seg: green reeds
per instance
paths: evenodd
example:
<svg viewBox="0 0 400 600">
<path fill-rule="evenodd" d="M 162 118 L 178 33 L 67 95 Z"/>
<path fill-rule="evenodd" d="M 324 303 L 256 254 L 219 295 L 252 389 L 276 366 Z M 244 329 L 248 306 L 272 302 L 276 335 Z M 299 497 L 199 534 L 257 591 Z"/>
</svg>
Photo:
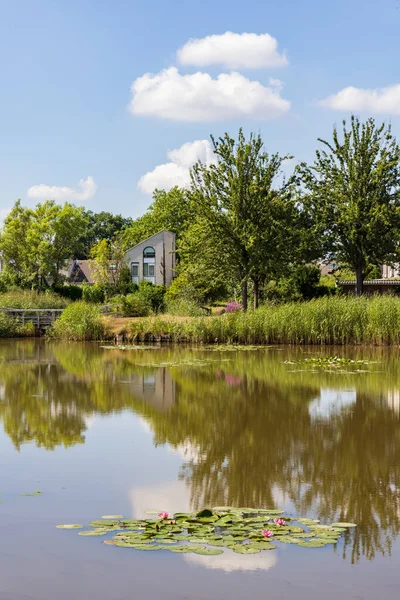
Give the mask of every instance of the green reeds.
<svg viewBox="0 0 400 600">
<path fill-rule="evenodd" d="M 215 317 L 201 317 L 180 321 L 169 320 L 164 317 L 147 318 L 131 324 L 129 329 L 132 340 L 139 341 L 165 340 L 174 342 L 256 344 L 295 344 L 328 345 L 339 344 L 400 345 L 400 299 L 392 296 L 360 297 L 337 297 L 333 296 L 300 303 L 289 303 L 281 305 L 267 304 L 254 312 L 225 314 Z"/>
</svg>

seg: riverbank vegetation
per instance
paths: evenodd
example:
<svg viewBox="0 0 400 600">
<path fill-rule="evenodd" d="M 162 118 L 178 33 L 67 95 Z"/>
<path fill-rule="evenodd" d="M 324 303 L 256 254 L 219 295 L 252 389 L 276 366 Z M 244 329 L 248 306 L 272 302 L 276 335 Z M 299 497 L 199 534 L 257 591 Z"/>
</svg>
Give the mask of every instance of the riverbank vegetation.
<svg viewBox="0 0 400 600">
<path fill-rule="evenodd" d="M 101 310 L 95 305 L 81 301 L 79 301 L 69 305 L 54 324 L 50 332 L 50 336 L 56 338 L 68 341 L 94 341 L 103 339 L 107 336 L 106 332 L 106 328 L 102 318 Z"/>
<path fill-rule="evenodd" d="M 142 323 L 133 322 L 126 333 L 136 339 L 164 338 L 175 341 L 265 343 L 398 343 L 397 303 L 392 299 L 354 301 L 339 298 L 334 276 L 340 273 L 355 280 L 355 291 L 362 296 L 364 279 L 379 277 L 381 266 L 400 264 L 400 148 L 389 127 L 375 124 L 373 118 L 363 122 L 354 117 L 341 131 L 334 127 L 331 141 L 322 141 L 313 163 L 291 166 L 292 156 L 267 152 L 261 135 L 251 134 L 246 138 L 241 129 L 236 139 L 227 135 L 212 139 L 215 161 L 211 164 L 196 163 L 191 169 L 191 185 L 186 189 L 156 190 L 151 205 L 144 215 L 134 220 L 105 213 L 96 214 L 67 203 L 62 206 L 50 200 L 33 208 L 24 208 L 19 200 L 6 218 L 0 234 L 0 249 L 2 260 L 0 307 L 21 308 L 69 308 L 52 333 L 70 339 L 91 339 L 92 321 L 102 305 L 117 318 L 143 318 Z M 169 289 L 143 281 L 138 285 L 134 283 L 124 257 L 127 249 L 164 228 L 176 233 L 176 271 Z M 68 280 L 67 262 L 82 257 L 89 260 L 94 284 L 72 285 Z M 93 340 L 107 333 L 96 324 L 93 328 Z M 321 265 L 329 265 L 329 274 L 321 277 Z M 73 332 L 72 313 L 76 319 L 77 334 Z M 167 315 L 189 319 L 170 319 Z"/>
<path fill-rule="evenodd" d="M 191 318 L 179 321 L 161 317 L 138 320 L 130 324 L 128 334 L 133 341 L 152 341 L 161 339 L 166 341 L 211 344 L 218 343 L 241 344 L 319 344 L 337 345 L 348 344 L 400 345 L 400 299 L 388 296 L 370 298 L 362 297 L 329 297 L 303 302 L 293 302 L 279 305 L 267 304 L 255 311 L 227 313 L 219 316 Z"/>
</svg>

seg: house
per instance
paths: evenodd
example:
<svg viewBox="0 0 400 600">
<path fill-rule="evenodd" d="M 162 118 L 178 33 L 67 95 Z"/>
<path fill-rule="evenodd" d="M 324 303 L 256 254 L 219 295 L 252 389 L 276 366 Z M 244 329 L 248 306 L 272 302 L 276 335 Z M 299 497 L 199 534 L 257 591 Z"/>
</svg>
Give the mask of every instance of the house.
<svg viewBox="0 0 400 600">
<path fill-rule="evenodd" d="M 60 271 L 60 275 L 65 278 L 68 283 L 75 284 L 79 285 L 83 283 L 90 284 L 94 284 L 94 276 L 93 269 L 91 265 L 92 261 L 86 260 L 82 260 L 74 259 L 69 261 L 65 268 Z"/>
<path fill-rule="evenodd" d="M 144 280 L 157 285 L 161 285 L 170 286 L 173 280 L 175 271 L 175 233 L 166 230 L 162 230 L 128 250 L 125 256 L 125 260 L 130 270 L 133 283 L 139 283 Z"/>
</svg>

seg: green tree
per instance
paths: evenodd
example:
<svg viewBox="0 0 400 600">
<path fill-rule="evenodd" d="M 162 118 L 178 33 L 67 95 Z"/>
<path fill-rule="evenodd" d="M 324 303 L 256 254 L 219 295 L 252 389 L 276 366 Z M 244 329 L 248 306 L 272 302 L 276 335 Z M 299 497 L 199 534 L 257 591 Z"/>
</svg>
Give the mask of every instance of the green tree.
<svg viewBox="0 0 400 600">
<path fill-rule="evenodd" d="M 117 286 L 124 268 L 125 264 L 124 260 L 125 252 L 118 237 L 111 240 L 103 239 L 96 243 L 92 248 L 90 254 L 91 266 L 95 283 L 105 286 Z"/>
<path fill-rule="evenodd" d="M 315 221 L 315 233 L 323 239 L 326 256 L 349 266 L 356 274 L 356 294 L 362 294 L 366 270 L 372 265 L 378 266 L 383 263 L 393 264 L 399 256 L 400 206 L 400 148 L 392 134 L 390 126 L 383 124 L 377 127 L 372 117 L 362 124 L 356 117 L 352 116 L 349 130 L 344 120 L 342 137 L 334 126 L 332 142 L 319 139 L 324 148 L 316 151 L 316 159 L 311 167 L 303 163 L 299 168 L 300 178 L 307 191 L 306 204 Z"/>
<path fill-rule="evenodd" d="M 139 243 L 145 239 L 164 229 L 172 231 L 176 234 L 178 241 L 194 217 L 189 195 L 186 190 L 175 187 L 169 191 L 161 190 L 155 190 L 152 203 L 148 208 L 145 214 L 132 222 L 132 224 L 123 231 L 121 235 L 125 247 L 129 248 Z"/>
<path fill-rule="evenodd" d="M 267 277 L 271 277 L 290 261 L 291 238 L 295 229 L 296 207 L 292 192 L 292 180 L 277 182 L 283 163 L 291 157 L 281 157 L 277 154 L 270 155 L 266 152 L 260 135 L 251 134 L 248 141 L 240 129 L 237 141 L 227 134 L 217 140 L 211 137 L 213 148 L 218 160 L 217 164 L 206 165 L 198 162 L 192 170 L 192 197 L 201 221 L 202 241 L 210 248 L 208 258 L 213 261 L 214 269 L 221 272 L 222 265 L 225 276 L 241 283 L 243 308 L 247 309 L 249 280 L 253 281 L 255 308 L 258 304 L 260 285 Z"/>
<path fill-rule="evenodd" d="M 85 218 L 83 209 L 70 204 L 59 205 L 52 201 L 48 201 L 38 205 L 33 209 L 23 208 L 19 200 L 6 218 L 0 239 L 0 248 L 2 252 L 4 268 L 7 278 L 17 285 L 34 287 L 46 283 L 58 284 L 60 280 L 60 272 L 68 258 L 72 256 L 76 241 L 83 233 L 87 222 Z"/>
<path fill-rule="evenodd" d="M 102 211 L 98 213 L 84 210 L 84 212 L 87 222 L 86 228 L 82 235 L 77 239 L 74 251 L 74 258 L 85 259 L 89 258 L 91 248 L 98 242 L 103 239 L 110 241 L 117 235 L 132 224 L 133 220 L 129 217 L 124 217 L 121 215 L 115 215 L 109 212 Z"/>
</svg>

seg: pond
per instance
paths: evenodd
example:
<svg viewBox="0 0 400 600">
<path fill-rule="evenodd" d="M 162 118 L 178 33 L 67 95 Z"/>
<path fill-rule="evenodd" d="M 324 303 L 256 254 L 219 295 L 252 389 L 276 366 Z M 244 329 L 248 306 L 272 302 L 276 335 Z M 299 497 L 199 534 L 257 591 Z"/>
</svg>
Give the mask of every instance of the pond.
<svg viewBox="0 0 400 600">
<path fill-rule="evenodd" d="M 279 599 L 398 598 L 400 559 L 400 349 L 282 348 L 241 349 L 168 347 L 118 350 L 96 345 L 46 343 L 40 340 L 0 341 L 0 600 L 69 600 L 73 598 L 171 600 Z M 322 523 L 343 520 L 359 524 L 346 532 L 337 544 L 311 550 L 283 543 L 274 551 L 245 556 L 228 551 L 219 556 L 140 551 L 105 545 L 101 537 L 80 537 L 77 532 L 57 529 L 55 525 L 69 523 L 86 524 L 105 515 L 123 515 L 128 518 L 145 518 L 146 511 L 193 511 L 220 505 L 281 509 L 289 514 L 320 519 Z M 347 359 L 339 362 L 322 360 L 330 355 Z"/>
</svg>

